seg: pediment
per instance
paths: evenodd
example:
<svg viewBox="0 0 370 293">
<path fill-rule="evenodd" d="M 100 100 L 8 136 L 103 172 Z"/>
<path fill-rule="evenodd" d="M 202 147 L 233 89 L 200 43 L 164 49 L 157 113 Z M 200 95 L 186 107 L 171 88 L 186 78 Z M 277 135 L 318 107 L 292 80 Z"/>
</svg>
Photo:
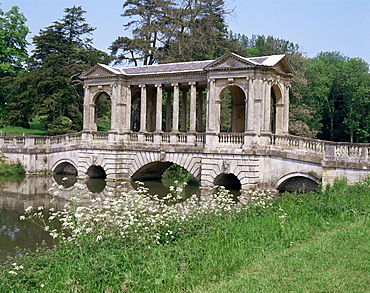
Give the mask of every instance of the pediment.
<svg viewBox="0 0 370 293">
<path fill-rule="evenodd" d="M 121 73 L 118 69 L 101 64 L 98 64 L 96 65 L 85 72 L 81 75 L 81 78 L 97 78 L 112 77 L 110 76 L 121 74 Z"/>
<path fill-rule="evenodd" d="M 203 69 L 208 70 L 223 70 L 238 69 L 255 66 L 256 65 L 250 62 L 245 58 L 237 55 L 233 53 L 229 53 L 215 60 L 210 64 Z"/>
</svg>

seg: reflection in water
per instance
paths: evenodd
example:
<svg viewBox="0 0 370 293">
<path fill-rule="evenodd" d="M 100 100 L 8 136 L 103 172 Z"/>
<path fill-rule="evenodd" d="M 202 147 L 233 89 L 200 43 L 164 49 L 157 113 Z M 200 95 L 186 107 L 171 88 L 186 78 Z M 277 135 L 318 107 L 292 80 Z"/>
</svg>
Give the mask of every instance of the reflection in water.
<svg viewBox="0 0 370 293">
<path fill-rule="evenodd" d="M 36 211 L 39 206 L 43 206 L 46 213 L 51 207 L 58 209 L 62 208 L 65 202 L 72 196 L 79 192 L 76 186 L 77 180 L 76 176 L 70 175 L 57 175 L 47 177 L 27 176 L 12 176 L 10 177 L 0 176 L 0 259 L 9 255 L 14 255 L 17 251 L 16 247 L 33 250 L 42 243 L 52 246 L 52 239 L 43 229 L 28 221 L 22 221 L 18 218 L 24 213 L 24 210 L 30 206 Z M 90 179 L 79 183 L 85 183 L 87 188 L 90 192 L 104 196 L 108 194 L 109 189 L 121 185 L 125 187 L 124 191 L 128 191 L 133 188 L 137 189 L 137 184 L 133 182 L 131 184 L 123 184 L 120 182 L 110 182 L 103 179 Z M 160 199 L 171 192 L 169 187 L 174 185 L 172 181 L 144 181 L 144 186 L 148 188 L 151 195 L 157 194 Z M 199 186 L 188 184 L 184 189 L 181 201 L 185 200 L 194 194 L 200 196 Z M 64 187 L 66 191 L 62 194 L 60 200 L 51 202 L 52 194 L 58 188 L 51 189 L 54 183 Z M 239 191 L 232 194 L 239 195 Z"/>
</svg>

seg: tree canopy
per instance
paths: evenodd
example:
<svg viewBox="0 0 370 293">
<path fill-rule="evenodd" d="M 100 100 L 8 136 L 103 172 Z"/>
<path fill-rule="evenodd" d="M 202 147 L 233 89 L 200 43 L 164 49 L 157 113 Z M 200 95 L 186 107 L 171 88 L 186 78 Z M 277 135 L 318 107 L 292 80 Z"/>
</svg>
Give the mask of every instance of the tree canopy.
<svg viewBox="0 0 370 293">
<path fill-rule="evenodd" d="M 7 87 L 7 120 L 10 125 L 27 127 L 30 120 L 36 115 L 42 116 L 42 121 L 48 130 L 49 134 L 59 134 L 71 131 L 81 130 L 82 126 L 83 88 L 79 75 L 85 70 L 99 62 L 107 64 L 110 57 L 105 53 L 93 48 L 89 36 L 95 29 L 85 22 L 84 11 L 81 7 L 65 8 L 65 16 L 44 29 L 40 30 L 39 34 L 33 38 L 34 49 L 28 65 L 29 71 L 23 74 L 14 82 Z"/>
</svg>

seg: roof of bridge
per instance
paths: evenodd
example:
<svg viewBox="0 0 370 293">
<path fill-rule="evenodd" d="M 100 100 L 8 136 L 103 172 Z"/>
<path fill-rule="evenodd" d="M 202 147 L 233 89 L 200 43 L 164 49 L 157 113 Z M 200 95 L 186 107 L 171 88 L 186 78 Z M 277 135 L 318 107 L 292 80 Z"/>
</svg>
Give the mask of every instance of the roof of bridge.
<svg viewBox="0 0 370 293">
<path fill-rule="evenodd" d="M 185 73 L 194 72 L 204 72 L 208 70 L 237 69 L 259 66 L 268 67 L 273 67 L 281 62 L 285 72 L 288 73 L 292 73 L 293 71 L 289 64 L 286 60 L 285 55 L 276 55 L 257 57 L 246 58 L 233 53 L 229 53 L 214 60 L 197 61 L 162 64 L 118 68 L 102 64 L 98 64 L 80 76 L 84 78 L 97 76 L 101 77 L 105 75 L 116 75 L 133 76 L 142 75 L 165 74 Z M 97 67 L 103 70 L 104 74 L 97 72 Z"/>
</svg>

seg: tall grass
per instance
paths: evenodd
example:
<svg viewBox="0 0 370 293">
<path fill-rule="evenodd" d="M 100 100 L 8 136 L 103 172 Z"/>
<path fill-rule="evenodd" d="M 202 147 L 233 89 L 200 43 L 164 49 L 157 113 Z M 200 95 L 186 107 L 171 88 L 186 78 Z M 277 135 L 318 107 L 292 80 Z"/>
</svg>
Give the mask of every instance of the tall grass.
<svg viewBox="0 0 370 293">
<path fill-rule="evenodd" d="M 176 199 L 182 192 L 174 187 L 172 196 L 167 197 L 167 206 L 160 200 L 141 191 L 129 194 L 125 193 L 113 194 L 108 199 L 94 199 L 96 204 L 92 205 L 85 199 L 75 199 L 60 213 L 52 212 L 51 216 L 62 219 L 62 229 L 49 228 L 59 242 L 53 250 L 41 249 L 34 253 L 28 253 L 4 264 L 0 274 L 0 292 L 84 292 L 316 292 L 366 292 L 370 291 L 369 276 L 369 236 L 363 235 L 369 226 L 370 196 L 370 180 L 366 180 L 349 187 L 345 181 L 338 181 L 321 192 L 306 194 L 283 194 L 272 199 L 269 193 L 253 193 L 246 205 L 235 205 L 223 190 L 218 194 L 203 201 L 194 201 L 189 204 L 177 203 Z M 29 211 L 26 215 L 39 224 L 46 225 L 41 208 L 36 211 Z M 322 259 L 331 260 L 331 265 L 338 265 L 338 271 L 324 274 L 330 265 L 323 264 Z M 340 252 L 348 251 L 351 267 L 345 266 L 345 257 L 342 262 Z M 362 241 L 357 254 L 353 254 L 355 241 Z M 317 257 L 316 252 L 323 249 L 326 258 Z M 89 219 L 90 211 L 100 220 Z M 355 283 L 352 276 L 364 276 Z M 347 274 L 342 277 L 341 268 Z"/>
</svg>

